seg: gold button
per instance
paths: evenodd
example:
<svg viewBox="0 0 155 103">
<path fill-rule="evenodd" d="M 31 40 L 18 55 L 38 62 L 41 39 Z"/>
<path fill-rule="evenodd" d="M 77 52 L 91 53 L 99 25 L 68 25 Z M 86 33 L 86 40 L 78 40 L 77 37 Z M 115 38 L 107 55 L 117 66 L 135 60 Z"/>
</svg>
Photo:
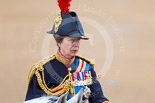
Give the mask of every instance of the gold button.
<svg viewBox="0 0 155 103">
<path fill-rule="evenodd" d="M 70 68 L 68 68 L 68 70 L 70 73 L 72 69 Z"/>
</svg>

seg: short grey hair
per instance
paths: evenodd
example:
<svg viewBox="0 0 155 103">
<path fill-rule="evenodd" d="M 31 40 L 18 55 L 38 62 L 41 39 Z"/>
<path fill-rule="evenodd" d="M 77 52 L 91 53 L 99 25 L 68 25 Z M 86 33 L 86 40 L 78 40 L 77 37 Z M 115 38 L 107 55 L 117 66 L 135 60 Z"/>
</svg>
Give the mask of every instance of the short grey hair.
<svg viewBox="0 0 155 103">
<path fill-rule="evenodd" d="M 59 48 L 58 43 L 61 43 L 63 40 L 64 38 L 65 37 L 58 34 L 54 34 L 53 36 L 56 41 L 56 43 L 60 50 L 60 46 Z"/>
</svg>

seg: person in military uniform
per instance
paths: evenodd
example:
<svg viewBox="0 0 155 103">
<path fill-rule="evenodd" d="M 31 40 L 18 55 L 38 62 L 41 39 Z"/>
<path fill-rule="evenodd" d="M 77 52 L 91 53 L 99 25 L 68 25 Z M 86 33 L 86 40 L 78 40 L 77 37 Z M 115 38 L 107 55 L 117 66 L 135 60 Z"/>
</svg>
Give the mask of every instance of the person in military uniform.
<svg viewBox="0 0 155 103">
<path fill-rule="evenodd" d="M 28 88 L 26 96 L 25 101 L 43 96 L 47 95 L 58 96 L 59 96 L 65 93 L 68 93 L 67 100 L 68 100 L 73 96 L 79 92 L 82 87 L 85 91 L 85 88 L 89 88 L 91 92 L 91 95 L 87 98 L 89 102 L 90 103 L 110 103 L 108 99 L 103 95 L 103 92 L 100 84 L 98 80 L 97 81 L 96 73 L 94 69 L 95 64 L 91 61 L 81 56 L 77 55 L 79 48 L 81 39 L 86 40 L 90 39 L 89 38 L 85 36 L 82 26 L 78 17 L 76 13 L 74 12 L 70 12 L 68 8 L 61 7 L 62 3 L 61 4 L 61 0 L 58 0 L 58 3 L 61 10 L 56 19 L 52 29 L 48 33 L 53 35 L 56 41 L 58 48 L 58 50 L 55 55 L 50 56 L 33 65 L 29 74 L 28 83 Z M 82 99 L 86 99 L 85 95 Z"/>
</svg>

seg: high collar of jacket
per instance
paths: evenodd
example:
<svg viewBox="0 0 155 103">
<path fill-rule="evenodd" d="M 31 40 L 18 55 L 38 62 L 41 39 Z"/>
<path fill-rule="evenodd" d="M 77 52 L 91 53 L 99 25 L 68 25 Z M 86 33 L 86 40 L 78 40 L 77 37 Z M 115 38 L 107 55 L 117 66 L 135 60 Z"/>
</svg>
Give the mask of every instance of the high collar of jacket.
<svg viewBox="0 0 155 103">
<path fill-rule="evenodd" d="M 56 58 L 57 60 L 65 65 L 69 65 L 73 63 L 75 58 L 75 56 L 74 56 L 70 59 L 66 57 L 61 53 L 59 49 L 58 50 L 56 54 Z"/>
</svg>

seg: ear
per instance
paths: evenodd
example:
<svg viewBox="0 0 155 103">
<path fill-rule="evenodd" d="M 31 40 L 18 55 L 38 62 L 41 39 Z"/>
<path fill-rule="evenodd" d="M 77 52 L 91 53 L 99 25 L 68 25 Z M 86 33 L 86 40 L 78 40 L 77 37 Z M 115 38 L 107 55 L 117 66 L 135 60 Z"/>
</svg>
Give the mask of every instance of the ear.
<svg viewBox="0 0 155 103">
<path fill-rule="evenodd" d="M 64 94 L 62 94 L 56 103 L 66 103 L 66 99 L 68 94 L 66 93 Z"/>
<path fill-rule="evenodd" d="M 58 47 L 60 48 L 61 47 L 61 43 L 57 43 Z"/>
</svg>

